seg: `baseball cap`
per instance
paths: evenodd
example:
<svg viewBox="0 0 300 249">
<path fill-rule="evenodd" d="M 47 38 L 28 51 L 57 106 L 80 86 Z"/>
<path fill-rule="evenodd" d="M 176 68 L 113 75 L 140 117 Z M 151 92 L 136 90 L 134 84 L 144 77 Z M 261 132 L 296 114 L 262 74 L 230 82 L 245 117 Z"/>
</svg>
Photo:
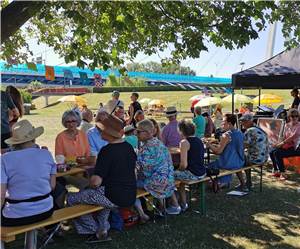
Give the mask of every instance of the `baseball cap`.
<svg viewBox="0 0 300 249">
<path fill-rule="evenodd" d="M 243 121 L 253 121 L 253 115 L 251 114 L 245 114 L 238 120 Z"/>
</svg>

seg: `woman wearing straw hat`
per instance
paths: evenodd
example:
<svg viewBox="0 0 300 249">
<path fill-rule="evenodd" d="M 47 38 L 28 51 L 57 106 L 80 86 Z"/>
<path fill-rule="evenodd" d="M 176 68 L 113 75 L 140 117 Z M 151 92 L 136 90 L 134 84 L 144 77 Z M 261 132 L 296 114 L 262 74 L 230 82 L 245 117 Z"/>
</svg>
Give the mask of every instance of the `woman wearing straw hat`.
<svg viewBox="0 0 300 249">
<path fill-rule="evenodd" d="M 88 242 L 90 243 L 111 240 L 108 236 L 110 225 L 108 221 L 108 217 L 111 209 L 118 207 L 129 207 L 134 204 L 136 196 L 136 186 L 135 171 L 136 155 L 131 145 L 122 139 L 123 133 L 123 122 L 114 116 L 102 111 L 99 118 L 98 124 L 102 131 L 102 137 L 109 143 L 101 149 L 98 155 L 94 173 L 90 180 L 90 188 L 68 196 L 68 204 L 71 206 L 79 204 L 84 204 L 99 205 L 105 208 L 96 214 L 96 216 L 90 215 L 85 215 L 74 221 L 78 234 L 88 235 Z"/>
<path fill-rule="evenodd" d="M 12 127 L 12 137 L 4 141 L 8 144 L 12 146 L 14 150 L 1 156 L 1 207 L 3 207 L 1 214 L 1 218 L 2 226 L 16 226 L 34 223 L 47 218 L 51 216 L 53 212 L 53 199 L 50 193 L 55 188 L 56 182 L 56 165 L 49 151 L 44 149 L 40 149 L 35 143 L 35 139 L 45 132 L 43 127 L 34 128 L 28 120 L 21 120 Z M 34 164 L 32 160 L 34 157 Z M 8 196 L 10 198 L 4 198 Z"/>
</svg>

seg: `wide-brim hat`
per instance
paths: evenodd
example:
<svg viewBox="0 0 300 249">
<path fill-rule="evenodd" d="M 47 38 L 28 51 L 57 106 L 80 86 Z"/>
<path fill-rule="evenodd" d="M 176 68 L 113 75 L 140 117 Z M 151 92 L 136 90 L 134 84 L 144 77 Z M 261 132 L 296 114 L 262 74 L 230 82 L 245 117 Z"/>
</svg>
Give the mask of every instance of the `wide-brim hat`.
<svg viewBox="0 0 300 249">
<path fill-rule="evenodd" d="M 44 133 L 44 129 L 43 127 L 39 127 L 35 128 L 28 120 L 21 120 L 13 125 L 12 130 L 12 136 L 9 138 L 5 140 L 5 143 L 9 145 L 21 144 L 27 142 L 31 141 L 38 137 Z"/>
<path fill-rule="evenodd" d="M 100 128 L 102 132 L 107 134 L 115 138 L 122 138 L 122 137 L 124 133 L 123 127 L 124 129 L 124 123 L 118 118 L 106 112 L 101 112 L 97 114 L 97 116 L 96 125 Z"/>
<path fill-rule="evenodd" d="M 170 106 L 172 107 L 167 107 L 166 111 L 165 112 L 165 116 L 168 117 L 174 116 L 177 115 L 178 112 L 177 111 L 175 106 Z"/>
</svg>

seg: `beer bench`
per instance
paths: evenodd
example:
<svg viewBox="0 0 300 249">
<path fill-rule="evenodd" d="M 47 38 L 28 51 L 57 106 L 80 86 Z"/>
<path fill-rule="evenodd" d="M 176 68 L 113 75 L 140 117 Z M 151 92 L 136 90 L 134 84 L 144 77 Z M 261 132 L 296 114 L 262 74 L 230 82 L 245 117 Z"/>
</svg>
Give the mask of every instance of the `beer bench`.
<svg viewBox="0 0 300 249">
<path fill-rule="evenodd" d="M 1 249 L 4 249 L 4 242 L 10 242 L 15 240 L 16 235 L 26 233 L 25 238 L 24 249 L 37 249 L 37 229 L 42 228 L 46 226 L 55 224 L 64 221 L 75 218 L 98 211 L 102 210 L 103 207 L 95 205 L 80 204 L 70 207 L 63 208 L 55 211 L 54 212 L 51 217 L 42 221 L 28 225 L 12 227 L 1 227 Z M 137 189 L 137 198 L 145 196 L 149 194 L 148 192 L 142 189 Z"/>
<path fill-rule="evenodd" d="M 200 212 L 203 216 L 204 215 L 206 214 L 206 210 L 205 191 L 205 182 L 207 182 L 211 180 L 211 178 L 209 177 L 205 177 L 203 178 L 198 180 L 180 181 L 182 183 L 189 186 L 192 185 L 200 185 L 199 189 L 200 191 Z M 243 167 L 239 169 L 231 170 L 220 169 L 220 174 L 216 177 L 220 177 L 229 175 L 240 172 L 246 170 L 255 168 L 259 167 L 260 169 L 260 192 L 262 192 L 262 169 L 263 165 L 251 165 L 249 166 Z M 211 177 L 214 178 L 215 178 L 215 176 Z"/>
</svg>

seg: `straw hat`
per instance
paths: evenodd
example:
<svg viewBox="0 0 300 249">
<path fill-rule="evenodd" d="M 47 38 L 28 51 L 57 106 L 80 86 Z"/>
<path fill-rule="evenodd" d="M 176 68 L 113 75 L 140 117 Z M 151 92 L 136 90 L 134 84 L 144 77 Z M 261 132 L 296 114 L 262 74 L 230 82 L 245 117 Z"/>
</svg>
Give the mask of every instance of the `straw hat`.
<svg viewBox="0 0 300 249">
<path fill-rule="evenodd" d="M 169 117 L 174 116 L 178 113 L 175 106 L 170 106 L 169 108 L 168 106 L 165 112 L 166 117 Z"/>
<path fill-rule="evenodd" d="M 124 127 L 124 133 L 125 133 L 135 130 L 135 127 L 132 125 L 128 125 Z"/>
<path fill-rule="evenodd" d="M 35 127 L 27 120 L 21 120 L 13 125 L 12 130 L 12 136 L 8 139 L 5 140 L 5 143 L 10 144 L 8 145 L 21 144 L 30 141 L 31 141 L 40 136 L 44 132 L 44 128 L 42 127 L 33 128 Z"/>
<path fill-rule="evenodd" d="M 98 113 L 96 119 L 96 124 L 102 131 L 102 132 L 107 134 L 115 138 L 122 138 L 124 131 L 123 132 L 124 125 L 122 121 L 118 118 L 112 115 L 105 112 L 100 112 L 102 113 Z"/>
</svg>

